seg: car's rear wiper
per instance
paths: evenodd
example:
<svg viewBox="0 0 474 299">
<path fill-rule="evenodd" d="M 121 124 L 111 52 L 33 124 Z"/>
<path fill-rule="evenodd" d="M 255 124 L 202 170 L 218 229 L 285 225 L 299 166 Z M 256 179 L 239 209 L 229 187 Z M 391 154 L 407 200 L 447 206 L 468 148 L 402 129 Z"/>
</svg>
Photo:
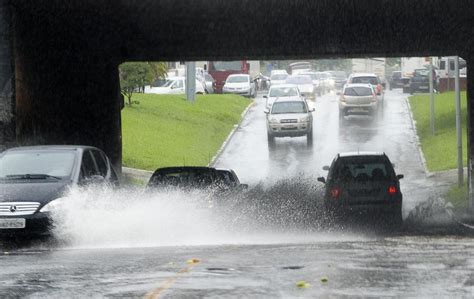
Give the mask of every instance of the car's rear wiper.
<svg viewBox="0 0 474 299">
<path fill-rule="evenodd" d="M 17 180 L 42 179 L 54 178 L 55 179 L 60 180 L 63 178 L 46 174 L 16 174 L 14 175 L 8 175 L 5 177 L 6 179 Z"/>
</svg>

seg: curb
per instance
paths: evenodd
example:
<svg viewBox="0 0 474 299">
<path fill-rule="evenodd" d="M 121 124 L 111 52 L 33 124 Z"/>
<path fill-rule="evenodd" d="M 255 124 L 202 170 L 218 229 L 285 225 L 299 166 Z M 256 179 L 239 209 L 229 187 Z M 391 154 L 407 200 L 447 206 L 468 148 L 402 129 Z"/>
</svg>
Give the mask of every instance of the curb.
<svg viewBox="0 0 474 299">
<path fill-rule="evenodd" d="M 214 164 L 216 161 L 220 156 L 225 149 L 237 130 L 239 128 L 240 128 L 242 122 L 249 111 L 251 107 L 255 106 L 255 100 L 253 100 L 241 114 L 241 118 L 238 124 L 234 125 L 234 127 L 227 137 L 226 139 L 220 148 L 217 152 L 212 158 L 208 165 L 210 167 L 214 167 Z"/>
<path fill-rule="evenodd" d="M 421 144 L 416 128 L 416 122 L 414 119 L 413 114 L 410 103 L 408 97 L 404 97 L 408 109 L 411 122 L 412 129 L 414 130 L 415 134 L 414 133 L 416 145 L 422 161 L 422 163 L 425 173 L 426 176 L 429 177 L 433 176 L 433 173 L 430 172 L 427 167 L 427 163 L 422 150 L 421 148 Z"/>
<path fill-rule="evenodd" d="M 418 134 L 417 133 L 416 126 L 416 122 L 414 119 L 412 110 L 409 101 L 408 97 L 405 97 L 405 101 L 408 107 L 412 128 L 415 132 L 415 137 L 416 143 L 422 162 L 426 177 L 436 179 L 440 177 L 446 177 L 453 176 L 454 172 L 457 176 L 457 169 L 453 169 L 441 171 L 431 172 L 428 170 L 427 163 L 422 150 L 421 145 Z M 465 175 L 467 174 L 467 167 L 463 167 L 464 176 Z M 457 182 L 457 177 L 456 180 Z"/>
<path fill-rule="evenodd" d="M 134 178 L 148 181 L 152 175 L 154 173 L 151 171 L 143 170 L 139 169 L 124 167 L 122 167 L 122 177 L 132 177 Z"/>
</svg>

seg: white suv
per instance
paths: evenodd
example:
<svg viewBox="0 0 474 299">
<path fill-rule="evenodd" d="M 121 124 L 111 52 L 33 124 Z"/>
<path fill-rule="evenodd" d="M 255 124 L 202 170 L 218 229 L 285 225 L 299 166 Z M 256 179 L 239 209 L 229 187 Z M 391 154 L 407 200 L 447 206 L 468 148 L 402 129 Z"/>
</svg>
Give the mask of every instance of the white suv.
<svg viewBox="0 0 474 299">
<path fill-rule="evenodd" d="M 298 98 L 300 99 L 277 99 L 270 108 L 265 110 L 267 123 L 267 133 L 268 141 L 270 144 L 274 142 L 274 137 L 288 137 L 307 136 L 308 143 L 311 143 L 313 138 L 313 129 L 312 124 L 313 120 L 312 113 L 315 109 L 314 108 L 310 109 L 305 99 Z"/>
</svg>

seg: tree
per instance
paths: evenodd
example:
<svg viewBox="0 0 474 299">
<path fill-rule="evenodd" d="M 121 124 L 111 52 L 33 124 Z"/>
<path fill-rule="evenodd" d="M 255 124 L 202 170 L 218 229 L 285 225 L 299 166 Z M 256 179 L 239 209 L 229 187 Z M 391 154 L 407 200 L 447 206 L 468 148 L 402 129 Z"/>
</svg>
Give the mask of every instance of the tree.
<svg viewBox="0 0 474 299">
<path fill-rule="evenodd" d="M 133 93 L 138 92 L 144 92 L 144 86 L 151 83 L 157 79 L 165 77 L 167 70 L 166 64 L 162 62 L 127 62 L 120 65 L 119 69 L 121 90 L 122 94 L 127 98 L 128 105 L 131 106 L 133 102 L 132 97 Z"/>
</svg>

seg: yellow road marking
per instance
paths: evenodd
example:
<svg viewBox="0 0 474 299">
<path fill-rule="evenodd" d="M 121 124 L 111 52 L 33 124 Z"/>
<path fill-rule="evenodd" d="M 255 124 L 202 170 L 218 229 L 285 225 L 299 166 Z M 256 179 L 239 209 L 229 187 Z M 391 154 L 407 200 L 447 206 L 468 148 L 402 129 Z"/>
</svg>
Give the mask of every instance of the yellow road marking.
<svg viewBox="0 0 474 299">
<path fill-rule="evenodd" d="M 192 259 L 187 261 L 189 265 L 179 271 L 173 276 L 164 281 L 158 288 L 152 290 L 145 295 L 144 299 L 155 299 L 160 298 L 163 292 L 164 292 L 170 288 L 178 279 L 180 277 L 184 274 L 190 272 L 194 266 L 201 262 L 197 259 Z"/>
</svg>

